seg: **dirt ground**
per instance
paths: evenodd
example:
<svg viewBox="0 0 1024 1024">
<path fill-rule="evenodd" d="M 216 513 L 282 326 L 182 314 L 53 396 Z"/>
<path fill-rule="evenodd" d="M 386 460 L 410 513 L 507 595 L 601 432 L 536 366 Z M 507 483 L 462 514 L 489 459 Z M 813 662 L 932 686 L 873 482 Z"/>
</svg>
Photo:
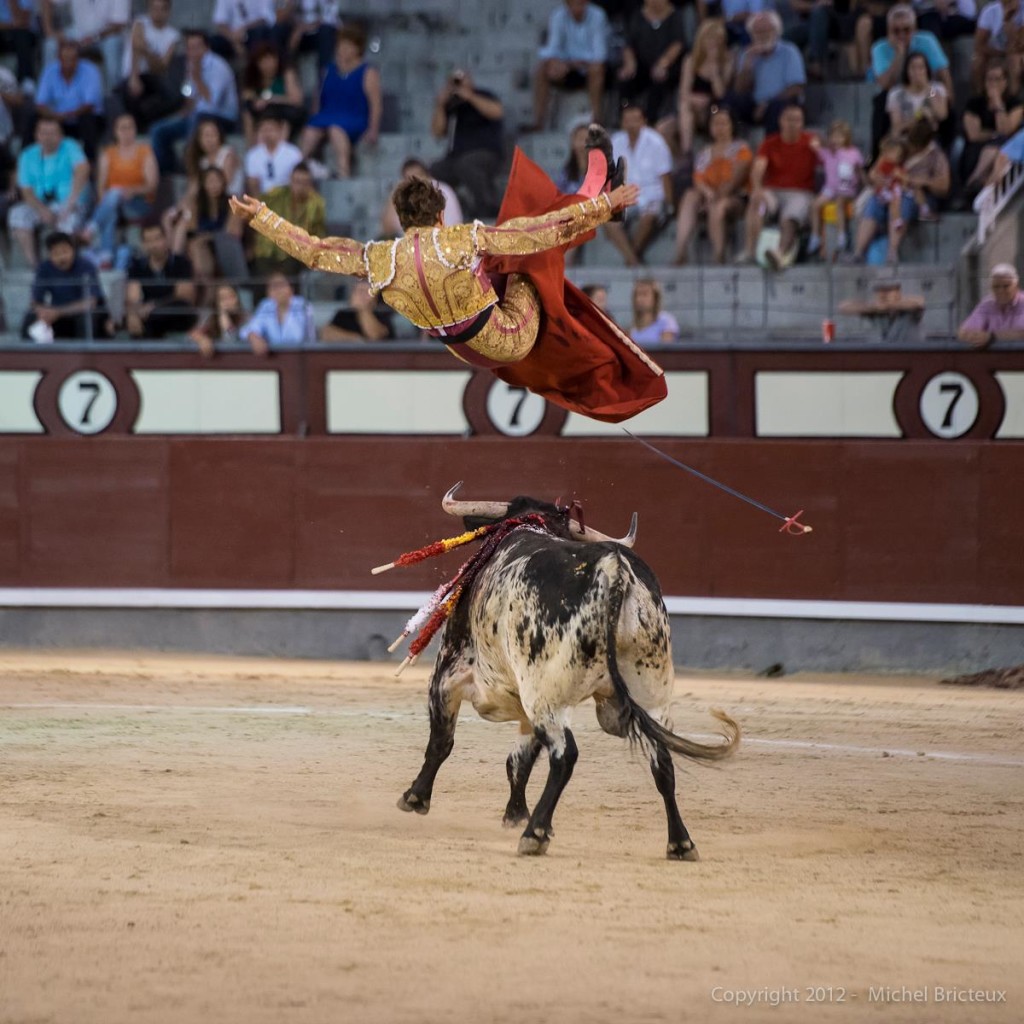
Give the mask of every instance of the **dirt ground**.
<svg viewBox="0 0 1024 1024">
<path fill-rule="evenodd" d="M 556 835 L 545 858 L 517 857 L 517 835 L 499 824 L 507 795 L 504 765 L 515 727 L 483 723 L 464 707 L 453 755 L 441 771 L 429 817 L 402 814 L 394 804 L 419 769 L 426 738 L 425 667 L 394 680 L 389 666 L 150 656 L 0 653 L 0 1022 L 98 1024 L 169 1022 L 490 1022 L 552 1020 L 564 1024 L 759 1021 L 987 1022 L 1023 1020 L 1024 693 L 952 689 L 924 679 L 678 677 L 676 729 L 694 737 L 710 734 L 709 706 L 725 707 L 744 727 L 744 746 L 724 766 L 686 765 L 678 771 L 683 816 L 703 856 L 700 863 L 667 862 L 663 811 L 646 763 L 599 729 L 586 705 L 574 717 L 581 758 L 555 818 Z M 531 795 L 545 775 L 539 763 Z"/>
</svg>

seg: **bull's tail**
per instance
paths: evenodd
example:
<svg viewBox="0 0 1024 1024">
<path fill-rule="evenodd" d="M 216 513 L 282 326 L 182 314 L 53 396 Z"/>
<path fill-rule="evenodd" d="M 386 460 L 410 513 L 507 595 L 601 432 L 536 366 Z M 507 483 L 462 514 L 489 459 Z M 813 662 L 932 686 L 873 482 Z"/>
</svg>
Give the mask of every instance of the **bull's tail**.
<svg viewBox="0 0 1024 1024">
<path fill-rule="evenodd" d="M 621 552 L 615 551 L 616 571 L 610 575 L 609 608 L 607 618 L 606 648 L 608 667 L 620 710 L 621 735 L 633 742 L 663 743 L 670 751 L 697 760 L 721 760 L 733 754 L 740 744 L 741 731 L 739 725 L 721 709 L 711 709 L 711 713 L 721 724 L 725 743 L 706 744 L 679 736 L 659 723 L 634 699 L 618 666 L 616 643 L 616 635 L 625 595 L 626 586 L 624 558 Z"/>
</svg>

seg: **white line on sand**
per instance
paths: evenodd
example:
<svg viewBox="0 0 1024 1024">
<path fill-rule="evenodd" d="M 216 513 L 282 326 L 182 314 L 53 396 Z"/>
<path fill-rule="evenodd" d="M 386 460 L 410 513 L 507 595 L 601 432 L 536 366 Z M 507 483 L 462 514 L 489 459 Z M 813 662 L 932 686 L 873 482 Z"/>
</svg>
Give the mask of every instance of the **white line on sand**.
<svg viewBox="0 0 1024 1024">
<path fill-rule="evenodd" d="M 77 710 L 149 713 L 197 714 L 321 716 L 394 719 L 423 717 L 421 712 L 332 709 L 316 709 L 304 706 L 266 705 L 244 706 L 160 705 L 46 702 L 29 703 L 0 703 L 0 709 L 17 710 Z M 900 748 L 837 744 L 815 741 L 774 739 L 744 736 L 742 743 L 793 750 L 812 750 L 840 753 L 927 759 L 1011 767 L 1024 767 L 1024 760 L 1010 758 L 997 754 L 978 754 L 942 751 L 922 751 Z M 468 716 L 463 721 L 480 724 L 480 719 Z M 687 734 L 695 738 L 715 738 L 704 734 Z"/>
</svg>

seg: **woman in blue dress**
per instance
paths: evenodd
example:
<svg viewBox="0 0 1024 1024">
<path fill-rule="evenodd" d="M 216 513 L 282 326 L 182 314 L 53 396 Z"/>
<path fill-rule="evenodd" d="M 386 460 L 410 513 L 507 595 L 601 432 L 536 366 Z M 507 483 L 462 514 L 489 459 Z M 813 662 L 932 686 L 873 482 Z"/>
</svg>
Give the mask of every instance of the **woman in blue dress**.
<svg viewBox="0 0 1024 1024">
<path fill-rule="evenodd" d="M 322 82 L 317 113 L 310 119 L 301 136 L 300 145 L 304 158 L 309 158 L 322 142 L 325 133 L 334 152 L 339 177 L 346 178 L 351 174 L 352 147 L 362 139 L 373 146 L 379 135 L 382 107 L 382 91 L 379 71 L 364 61 L 366 38 L 362 31 L 356 28 L 345 27 L 338 31 L 335 61 L 328 69 Z"/>
</svg>

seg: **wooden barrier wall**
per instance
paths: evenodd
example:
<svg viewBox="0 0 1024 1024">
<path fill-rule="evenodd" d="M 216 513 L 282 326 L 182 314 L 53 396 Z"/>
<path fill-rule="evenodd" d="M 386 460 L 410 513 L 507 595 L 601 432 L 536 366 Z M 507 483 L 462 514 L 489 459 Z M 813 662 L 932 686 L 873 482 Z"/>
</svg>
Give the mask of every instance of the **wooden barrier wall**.
<svg viewBox="0 0 1024 1024">
<path fill-rule="evenodd" d="M 427 589 L 455 569 L 458 554 L 375 578 L 369 568 L 413 547 L 458 532 L 459 526 L 439 510 L 442 492 L 461 478 L 465 497 L 506 498 L 524 492 L 549 500 L 579 498 L 591 525 L 614 536 L 626 532 L 631 511 L 640 512 L 638 551 L 653 565 L 668 594 L 685 595 L 1008 604 L 1024 604 L 1024 562 L 1019 513 L 1024 475 L 1024 444 L 990 442 L 658 440 L 668 453 L 788 514 L 802 508 L 815 533 L 801 538 L 781 535 L 776 520 L 659 460 L 629 439 L 370 437 L 233 439 L 112 437 L 62 438 L 17 436 L 0 441 L 0 586 Z"/>
</svg>

